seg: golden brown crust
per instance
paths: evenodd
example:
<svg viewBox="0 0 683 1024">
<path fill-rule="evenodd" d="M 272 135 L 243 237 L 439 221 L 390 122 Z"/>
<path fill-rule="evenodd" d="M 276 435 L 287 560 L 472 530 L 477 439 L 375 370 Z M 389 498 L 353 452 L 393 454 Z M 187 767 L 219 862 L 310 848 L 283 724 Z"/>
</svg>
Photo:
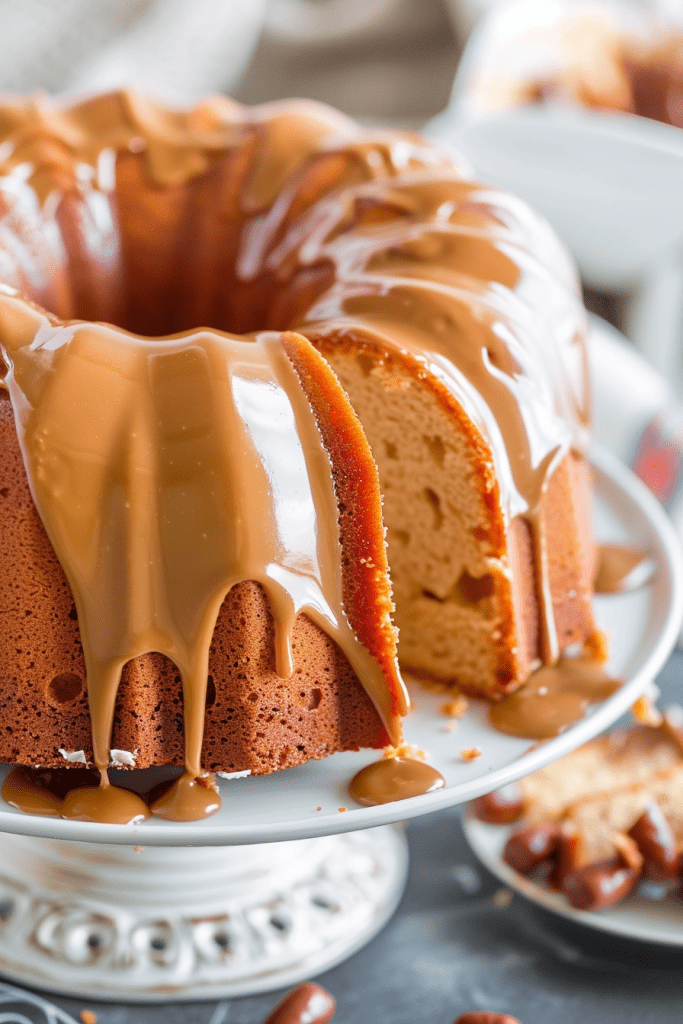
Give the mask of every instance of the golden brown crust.
<svg viewBox="0 0 683 1024">
<path fill-rule="evenodd" d="M 394 609 L 389 581 L 378 474 L 370 449 L 359 421 L 348 403 L 348 399 L 329 366 L 302 336 L 289 332 L 281 338 L 284 348 L 294 365 L 304 390 L 314 410 L 323 441 L 331 457 L 333 474 L 340 512 L 339 524 L 342 546 L 345 556 L 344 601 L 350 621 L 358 637 L 381 665 L 393 689 L 394 713 L 401 714 L 401 684 L 397 677 L 397 631 L 390 618 Z"/>
</svg>

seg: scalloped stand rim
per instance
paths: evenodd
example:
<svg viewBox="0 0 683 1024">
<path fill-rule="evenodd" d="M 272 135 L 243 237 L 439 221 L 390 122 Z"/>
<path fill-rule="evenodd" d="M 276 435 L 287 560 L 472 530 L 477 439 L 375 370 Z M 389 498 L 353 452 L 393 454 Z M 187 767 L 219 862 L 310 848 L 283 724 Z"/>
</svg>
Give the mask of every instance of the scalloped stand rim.
<svg viewBox="0 0 683 1024">
<path fill-rule="evenodd" d="M 408 863 L 407 844 L 400 825 L 324 837 L 243 847 L 122 847 L 0 834 L 0 973 L 15 982 L 68 995 L 121 1002 L 155 1002 L 210 999 L 251 995 L 299 983 L 341 962 L 366 944 L 389 921 L 404 891 Z"/>
</svg>

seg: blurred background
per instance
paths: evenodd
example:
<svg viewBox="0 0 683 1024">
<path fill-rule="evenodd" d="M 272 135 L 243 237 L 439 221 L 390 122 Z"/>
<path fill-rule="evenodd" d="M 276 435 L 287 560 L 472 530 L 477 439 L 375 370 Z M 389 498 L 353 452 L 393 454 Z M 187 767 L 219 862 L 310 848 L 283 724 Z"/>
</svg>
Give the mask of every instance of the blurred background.
<svg viewBox="0 0 683 1024">
<path fill-rule="evenodd" d="M 41 88 L 51 92 L 79 92 L 85 89 L 102 89 L 126 83 L 147 89 L 166 100 L 192 99 L 211 91 L 226 92 L 249 104 L 296 95 L 324 100 L 357 117 L 420 125 L 446 105 L 461 48 L 477 10 L 476 0 L 138 0 L 1 0 L 0 90 L 26 92 Z"/>
</svg>

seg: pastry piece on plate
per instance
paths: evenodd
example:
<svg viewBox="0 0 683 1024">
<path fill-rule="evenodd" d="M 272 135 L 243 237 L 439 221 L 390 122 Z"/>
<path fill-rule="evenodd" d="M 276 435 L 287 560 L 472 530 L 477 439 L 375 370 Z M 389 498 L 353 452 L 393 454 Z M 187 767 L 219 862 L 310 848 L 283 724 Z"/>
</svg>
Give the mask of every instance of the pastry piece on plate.
<svg viewBox="0 0 683 1024">
<path fill-rule="evenodd" d="M 595 740 L 513 786 L 473 801 L 473 814 L 488 823 L 519 823 L 505 845 L 504 860 L 518 872 L 528 875 L 545 868 L 547 884 L 561 890 L 574 907 L 597 911 L 627 896 L 642 877 L 665 884 L 680 879 L 683 844 L 683 744 L 677 716 L 669 712 L 659 725 L 639 725 Z"/>
</svg>

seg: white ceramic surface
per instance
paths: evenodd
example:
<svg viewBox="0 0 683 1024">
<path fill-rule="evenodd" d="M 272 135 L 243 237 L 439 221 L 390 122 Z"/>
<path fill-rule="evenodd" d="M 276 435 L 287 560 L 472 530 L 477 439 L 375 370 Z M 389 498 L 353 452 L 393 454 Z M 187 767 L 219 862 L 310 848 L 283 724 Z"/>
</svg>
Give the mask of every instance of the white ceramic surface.
<svg viewBox="0 0 683 1024">
<path fill-rule="evenodd" d="M 637 893 L 618 904 L 599 913 L 575 910 L 561 894 L 542 887 L 516 872 L 501 859 L 505 845 L 514 826 L 490 826 L 468 814 L 463 821 L 463 830 L 471 849 L 488 870 L 507 886 L 538 905 L 571 921 L 602 932 L 661 945 L 683 948 L 683 904 L 679 898 L 654 899 Z"/>
<path fill-rule="evenodd" d="M 0 831 L 89 842 L 167 846 L 257 844 L 327 835 L 395 822 L 466 801 L 523 776 L 560 757 L 607 728 L 643 693 L 673 649 L 683 615 L 683 568 L 678 541 L 666 516 L 645 487 L 610 454 L 596 450 L 592 458 L 596 473 L 595 529 L 598 539 L 633 543 L 651 548 L 658 567 L 650 585 L 630 594 L 595 599 L 598 623 L 611 637 L 610 672 L 626 680 L 618 692 L 557 738 L 534 748 L 530 741 L 502 735 L 488 726 L 485 703 L 475 701 L 453 731 L 448 730 L 449 721 L 438 712 L 444 697 L 413 688 L 416 710 L 405 720 L 405 738 L 428 752 L 430 763 L 445 775 L 446 788 L 423 796 L 375 807 L 359 807 L 349 798 L 347 786 L 355 772 L 378 757 L 374 751 L 348 752 L 273 775 L 219 782 L 224 805 L 217 815 L 197 823 L 180 824 L 155 820 L 128 827 L 31 816 L 0 804 Z M 476 760 L 464 763 L 459 751 L 477 746 L 483 753 Z"/>
<path fill-rule="evenodd" d="M 401 899 L 407 872 L 407 844 L 400 826 L 387 827 L 293 842 L 231 848 L 138 848 L 85 844 L 0 834 L 0 973 L 22 983 L 85 998 L 137 1003 L 238 997 L 293 985 L 327 970 L 362 948 L 384 925 Z M 2 989 L 0 985 L 0 1023 L 10 1020 L 2 1015 Z"/>
</svg>

